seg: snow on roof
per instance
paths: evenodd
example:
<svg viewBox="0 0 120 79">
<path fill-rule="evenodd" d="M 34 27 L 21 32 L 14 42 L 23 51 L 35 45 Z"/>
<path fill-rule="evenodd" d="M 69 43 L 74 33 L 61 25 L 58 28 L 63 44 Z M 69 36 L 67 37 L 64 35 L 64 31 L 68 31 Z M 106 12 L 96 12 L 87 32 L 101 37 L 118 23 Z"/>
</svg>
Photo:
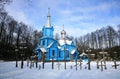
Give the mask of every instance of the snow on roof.
<svg viewBox="0 0 120 79">
<path fill-rule="evenodd" d="M 74 49 L 69 53 L 74 54 L 75 53 L 76 49 Z"/>
<path fill-rule="evenodd" d="M 69 51 L 69 49 L 60 48 L 62 49 L 60 50 L 64 50 Z"/>
<path fill-rule="evenodd" d="M 57 49 L 61 49 L 61 47 L 60 46 L 56 46 L 59 48 Z"/>
<path fill-rule="evenodd" d="M 72 41 L 68 40 L 66 40 L 66 43 L 70 45 L 72 44 Z"/>
<path fill-rule="evenodd" d="M 73 42 L 69 40 L 65 40 L 61 39 L 60 38 L 59 43 L 61 46 L 65 44 L 71 45 L 72 43 Z"/>
<path fill-rule="evenodd" d="M 79 55 L 81 56 L 86 56 L 87 54 L 83 52 L 83 53 Z"/>
<path fill-rule="evenodd" d="M 43 52 L 47 52 L 45 48 L 41 48 L 39 49 Z"/>
<path fill-rule="evenodd" d="M 64 40 L 59 40 L 59 43 L 61 46 L 65 44 Z"/>
<path fill-rule="evenodd" d="M 50 48 L 53 44 L 55 42 L 51 42 L 48 46 L 47 48 Z"/>
<path fill-rule="evenodd" d="M 47 52 L 45 48 L 41 47 L 39 46 L 41 45 L 38 45 L 39 49 L 43 52 Z"/>
</svg>

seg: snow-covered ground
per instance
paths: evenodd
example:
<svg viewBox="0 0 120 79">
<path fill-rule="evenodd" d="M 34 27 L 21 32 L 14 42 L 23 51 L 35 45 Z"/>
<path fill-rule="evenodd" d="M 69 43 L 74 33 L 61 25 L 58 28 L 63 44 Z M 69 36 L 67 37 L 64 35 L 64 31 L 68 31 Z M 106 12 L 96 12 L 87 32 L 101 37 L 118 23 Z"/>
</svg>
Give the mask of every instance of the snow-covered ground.
<svg viewBox="0 0 120 79">
<path fill-rule="evenodd" d="M 45 69 L 42 69 L 42 66 L 41 69 L 37 68 L 36 69 L 34 65 L 34 68 L 30 69 L 26 64 L 27 64 L 25 61 L 24 66 L 24 67 L 22 70 L 20 67 L 20 63 L 22 62 L 18 61 L 19 65 L 16 69 L 15 65 L 15 61 L 13 62 L 0 62 L 0 79 L 120 79 L 120 66 L 116 69 L 115 69 L 111 66 L 115 63 L 111 62 L 106 62 L 107 66 L 107 69 L 102 71 L 101 72 L 101 68 L 99 69 L 96 68 L 96 62 L 91 62 L 91 70 L 85 69 L 86 65 L 87 67 L 86 63 L 83 63 L 82 71 L 81 69 L 80 71 L 80 67 L 78 64 L 77 69 L 77 70 L 76 72 L 75 62 L 67 62 L 67 68 L 65 71 L 64 67 L 64 63 L 62 62 L 60 62 L 61 66 L 60 64 L 60 71 L 58 68 L 57 62 L 54 63 L 54 69 L 52 69 L 51 65 L 53 64 L 51 63 L 45 63 Z M 72 64 L 73 68 L 71 70 L 71 66 Z M 41 65 L 40 61 L 38 64 Z M 120 62 L 116 62 L 119 64 L 120 64 Z"/>
</svg>

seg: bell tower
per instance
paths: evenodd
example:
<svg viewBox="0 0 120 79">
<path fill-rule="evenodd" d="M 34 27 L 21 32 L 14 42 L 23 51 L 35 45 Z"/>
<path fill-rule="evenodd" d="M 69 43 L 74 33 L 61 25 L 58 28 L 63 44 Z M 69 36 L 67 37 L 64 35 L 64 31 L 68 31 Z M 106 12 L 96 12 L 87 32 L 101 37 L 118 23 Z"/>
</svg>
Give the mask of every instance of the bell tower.
<svg viewBox="0 0 120 79">
<path fill-rule="evenodd" d="M 53 33 L 54 29 L 52 25 L 51 27 L 50 19 L 51 15 L 50 17 L 50 8 L 48 8 L 48 12 L 46 25 L 44 26 L 42 30 L 43 32 L 43 37 L 49 37 L 53 38 Z"/>
</svg>

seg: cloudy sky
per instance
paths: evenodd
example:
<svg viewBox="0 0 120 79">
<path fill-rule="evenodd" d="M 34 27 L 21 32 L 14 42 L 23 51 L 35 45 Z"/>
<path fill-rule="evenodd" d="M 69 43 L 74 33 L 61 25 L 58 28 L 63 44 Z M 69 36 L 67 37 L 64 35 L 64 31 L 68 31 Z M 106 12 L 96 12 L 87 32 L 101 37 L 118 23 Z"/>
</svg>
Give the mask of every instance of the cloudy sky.
<svg viewBox="0 0 120 79">
<path fill-rule="evenodd" d="M 78 37 L 86 34 L 106 26 L 110 25 L 116 28 L 119 23 L 120 25 L 120 0 L 13 0 L 13 1 L 11 4 L 6 6 L 6 10 L 8 11 L 9 15 L 13 16 L 18 22 L 22 21 L 27 24 L 33 26 L 33 28 L 38 30 L 40 31 L 45 24 L 46 24 L 48 8 L 50 8 L 51 19 L 51 23 L 54 28 L 54 34 L 56 33 L 60 33 L 61 29 L 62 30 L 64 24 L 64 29 L 66 30 L 67 34 L 71 36 Z"/>
</svg>

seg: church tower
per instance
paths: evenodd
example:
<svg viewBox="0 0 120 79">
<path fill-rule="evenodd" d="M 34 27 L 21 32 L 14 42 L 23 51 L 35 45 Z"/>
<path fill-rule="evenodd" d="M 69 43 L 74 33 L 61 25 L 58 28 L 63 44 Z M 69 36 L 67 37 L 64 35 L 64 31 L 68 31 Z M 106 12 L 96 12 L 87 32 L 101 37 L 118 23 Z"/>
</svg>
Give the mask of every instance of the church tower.
<svg viewBox="0 0 120 79">
<path fill-rule="evenodd" d="M 54 29 L 52 25 L 51 27 L 50 19 L 51 15 L 50 17 L 50 8 L 48 8 L 48 9 L 47 22 L 45 26 L 44 26 L 42 30 L 43 32 L 43 37 L 49 37 L 53 38 L 53 33 Z"/>
</svg>

